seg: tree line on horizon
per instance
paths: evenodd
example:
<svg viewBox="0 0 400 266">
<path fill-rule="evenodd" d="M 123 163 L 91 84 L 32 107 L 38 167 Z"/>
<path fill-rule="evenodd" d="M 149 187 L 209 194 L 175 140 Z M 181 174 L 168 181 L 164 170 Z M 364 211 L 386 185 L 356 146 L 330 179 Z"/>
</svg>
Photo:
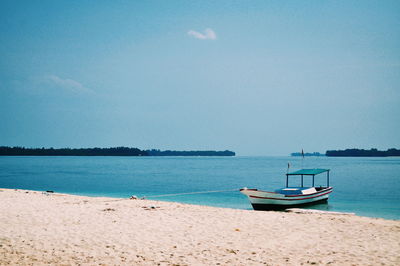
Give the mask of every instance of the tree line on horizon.
<svg viewBox="0 0 400 266">
<path fill-rule="evenodd" d="M 223 151 L 214 151 L 210 150 L 206 151 L 177 151 L 169 150 L 163 151 L 155 149 L 151 149 L 153 150 L 146 150 L 149 156 L 200 156 L 235 156 L 235 152 L 227 150 Z"/>
<path fill-rule="evenodd" d="M 396 156 L 400 156 L 400 149 L 398 149 L 392 148 L 385 151 L 381 151 L 376 149 L 377 148 L 371 148 L 370 150 L 358 149 L 335 150 L 330 150 L 326 151 L 326 156 L 335 157 L 381 157 Z"/>
<path fill-rule="evenodd" d="M 324 154 L 318 152 L 308 153 L 303 153 L 299 152 L 291 153 L 291 156 L 318 156 L 339 157 L 383 157 L 396 156 L 400 156 L 400 150 L 398 149 L 392 148 L 385 151 L 380 151 L 375 148 L 373 148 L 369 150 L 362 149 L 358 149 L 352 148 L 354 149 L 338 150 L 329 150 Z"/>
<path fill-rule="evenodd" d="M 122 147 L 104 148 L 61 148 L 57 149 L 53 148 L 34 148 L 16 147 L 0 146 L 0 156 L 235 156 L 235 152 L 229 151 L 228 150 L 222 151 L 169 151 L 171 150 L 163 151 L 154 149 L 152 150 L 141 150 L 137 148 Z"/>
</svg>

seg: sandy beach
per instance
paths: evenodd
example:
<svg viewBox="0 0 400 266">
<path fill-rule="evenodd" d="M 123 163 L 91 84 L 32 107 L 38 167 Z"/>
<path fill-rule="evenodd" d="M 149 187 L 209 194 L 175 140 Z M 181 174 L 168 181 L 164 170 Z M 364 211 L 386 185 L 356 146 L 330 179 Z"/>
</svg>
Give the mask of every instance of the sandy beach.
<svg viewBox="0 0 400 266">
<path fill-rule="evenodd" d="M 400 221 L 388 220 L 347 215 L 315 213 L 259 212 L 247 210 L 237 210 L 157 201 L 120 199 L 97 197 L 88 197 L 20 190 L 0 189 L 0 265 L 7 265 L 148 265 L 334 265 L 400 265 Z"/>
</svg>

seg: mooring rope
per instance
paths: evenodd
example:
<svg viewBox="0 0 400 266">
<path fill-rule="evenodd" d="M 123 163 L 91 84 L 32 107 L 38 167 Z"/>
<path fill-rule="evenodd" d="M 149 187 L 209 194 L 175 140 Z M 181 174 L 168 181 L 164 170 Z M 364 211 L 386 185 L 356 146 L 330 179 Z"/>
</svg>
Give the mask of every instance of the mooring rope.
<svg viewBox="0 0 400 266">
<path fill-rule="evenodd" d="M 146 196 L 145 198 L 165 197 L 170 196 L 188 195 L 194 194 L 198 194 L 215 193 L 226 192 L 239 191 L 239 189 L 232 189 L 228 190 L 223 190 L 205 191 L 192 192 L 180 193 L 168 194 L 156 195 Z"/>
<path fill-rule="evenodd" d="M 232 189 L 228 190 L 221 190 L 207 191 L 189 192 L 182 193 L 166 194 L 158 195 L 144 196 L 140 198 L 133 195 L 129 198 L 123 198 L 111 200 L 101 201 L 102 202 L 111 202 L 128 200 L 133 199 L 141 199 L 143 200 L 149 198 L 165 197 L 172 196 L 186 195 L 197 194 L 216 193 L 224 192 L 228 192 L 239 191 L 239 189 Z"/>
</svg>

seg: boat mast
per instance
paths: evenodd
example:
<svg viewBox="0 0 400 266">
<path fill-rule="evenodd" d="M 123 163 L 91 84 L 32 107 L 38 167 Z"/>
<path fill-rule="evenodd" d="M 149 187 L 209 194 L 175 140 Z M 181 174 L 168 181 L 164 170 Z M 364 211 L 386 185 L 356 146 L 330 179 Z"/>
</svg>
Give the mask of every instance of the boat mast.
<svg viewBox="0 0 400 266">
<path fill-rule="evenodd" d="M 286 178 L 286 187 L 288 187 L 288 177 L 290 165 L 289 161 L 288 163 L 287 171 Z"/>
<path fill-rule="evenodd" d="M 288 176 L 290 175 L 286 174 L 286 188 L 288 188 Z"/>
<path fill-rule="evenodd" d="M 330 172 L 328 169 L 327 174 L 327 187 L 329 187 L 329 172 Z"/>
</svg>

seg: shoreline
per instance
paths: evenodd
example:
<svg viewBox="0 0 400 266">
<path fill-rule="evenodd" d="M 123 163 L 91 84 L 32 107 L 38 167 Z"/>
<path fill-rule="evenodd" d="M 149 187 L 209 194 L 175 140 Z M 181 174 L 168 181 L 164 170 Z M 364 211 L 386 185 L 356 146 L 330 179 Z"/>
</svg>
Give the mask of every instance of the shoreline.
<svg viewBox="0 0 400 266">
<path fill-rule="evenodd" d="M 144 200 L 160 202 L 173 203 L 189 205 L 200 206 L 225 209 L 240 210 L 255 211 L 251 206 L 247 199 L 246 199 L 249 204 L 249 208 L 238 208 L 226 206 L 211 205 L 190 203 L 171 200 L 164 200 L 152 199 L 152 195 L 140 197 L 136 200 Z M 325 213 L 339 214 L 350 215 L 354 215 L 360 217 L 370 218 L 375 219 L 380 219 L 392 221 L 400 221 L 400 219 L 391 218 L 387 218 L 379 216 L 369 215 L 362 215 L 357 213 L 353 211 L 339 211 L 323 210 L 311 208 L 298 208 L 304 210 L 301 212 L 317 212 L 322 214 Z M 122 200 L 129 200 L 129 197 L 122 197 L 119 195 L 111 196 L 113 195 L 107 195 L 96 193 L 67 193 L 52 191 L 51 193 L 55 195 L 76 196 L 80 197 L 99 198 L 106 198 Z M 0 190 L 15 190 L 35 192 L 41 193 L 45 193 L 45 190 L 35 190 L 19 188 L 1 188 L 0 186 Z M 293 211 L 288 211 L 288 209 L 286 210 L 275 211 L 278 212 L 295 212 Z M 299 209 L 294 207 L 290 209 L 294 209 L 298 210 Z M 133 196 L 137 195 L 130 195 Z"/>
<path fill-rule="evenodd" d="M 329 213 L 317 213 L 262 212 L 195 205 L 161 201 L 120 199 L 103 197 L 91 197 L 23 190 L 7 189 L 0 188 L 0 225 L 0 264 L 30 264 L 39 265 L 47 263 L 53 264 L 114 265 L 273 265 L 329 264 L 336 265 L 369 265 L 378 264 L 395 265 L 400 263 L 400 221 Z"/>
</svg>

